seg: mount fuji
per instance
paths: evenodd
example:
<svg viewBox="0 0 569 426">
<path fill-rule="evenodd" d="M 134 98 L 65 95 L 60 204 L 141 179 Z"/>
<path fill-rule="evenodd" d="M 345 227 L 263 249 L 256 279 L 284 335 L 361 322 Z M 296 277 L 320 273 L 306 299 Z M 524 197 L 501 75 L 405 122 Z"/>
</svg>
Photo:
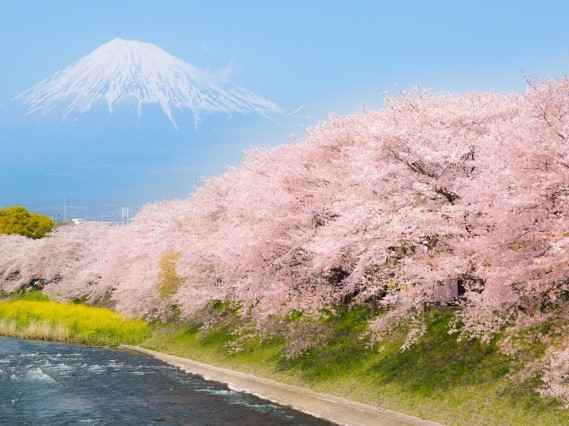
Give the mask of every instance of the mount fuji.
<svg viewBox="0 0 569 426">
<path fill-rule="evenodd" d="M 139 117 L 144 105 L 156 104 L 173 126 L 177 128 L 173 110 L 191 110 L 196 127 L 202 113 L 252 113 L 267 116 L 283 112 L 276 103 L 230 83 L 190 64 L 170 54 L 154 44 L 117 38 L 102 45 L 70 66 L 40 82 L 15 98 L 22 102 L 28 113 L 46 113 L 53 112 L 62 113 L 64 117 L 80 115 L 100 105 L 105 105 L 111 113 L 118 104 L 134 101 Z"/>
<path fill-rule="evenodd" d="M 289 126 L 296 119 L 273 102 L 235 85 L 226 73 L 196 67 L 150 43 L 113 39 L 66 68 L 18 95 L 13 102 L 0 105 L 0 205 L 25 204 L 32 210 L 55 216 L 62 213 L 63 200 L 82 208 L 74 213 L 81 217 L 93 219 L 120 217 L 120 207 L 128 206 L 133 212 L 147 202 L 186 197 L 204 177 L 215 175 L 238 163 L 247 149 L 279 143 L 287 140 Z M 207 125 L 196 127 L 200 119 L 207 121 Z M 259 115 L 270 120 L 258 120 Z"/>
</svg>

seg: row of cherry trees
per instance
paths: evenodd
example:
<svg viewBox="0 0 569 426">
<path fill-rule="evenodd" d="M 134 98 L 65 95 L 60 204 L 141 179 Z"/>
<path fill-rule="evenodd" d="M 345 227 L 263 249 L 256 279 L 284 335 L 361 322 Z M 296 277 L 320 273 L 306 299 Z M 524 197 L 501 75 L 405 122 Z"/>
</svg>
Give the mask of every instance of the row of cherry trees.
<svg viewBox="0 0 569 426">
<path fill-rule="evenodd" d="M 239 167 L 204 182 L 189 199 L 148 205 L 129 226 L 114 227 L 92 224 L 60 227 L 50 238 L 34 241 L 11 236 L 0 239 L 0 288 L 9 291 L 39 279 L 52 296 L 67 299 L 106 300 L 128 315 L 159 315 L 169 305 L 177 305 L 186 316 L 213 299 L 234 299 L 249 307 L 258 321 L 294 309 L 315 310 L 330 304 L 366 302 L 389 307 L 391 312 L 372 325 L 379 334 L 406 315 L 414 315 L 433 303 L 458 304 L 464 333 L 487 340 L 502 327 L 543 321 L 565 309 L 569 296 L 569 78 L 554 81 L 530 82 L 525 94 L 476 93 L 461 95 L 441 95 L 419 90 L 388 99 L 382 111 L 361 113 L 332 119 L 308 131 L 303 139 L 274 149 L 252 150 Z M 166 300 L 159 295 L 160 260 L 166 253 L 179 253 L 176 268 L 182 285 Z"/>
</svg>

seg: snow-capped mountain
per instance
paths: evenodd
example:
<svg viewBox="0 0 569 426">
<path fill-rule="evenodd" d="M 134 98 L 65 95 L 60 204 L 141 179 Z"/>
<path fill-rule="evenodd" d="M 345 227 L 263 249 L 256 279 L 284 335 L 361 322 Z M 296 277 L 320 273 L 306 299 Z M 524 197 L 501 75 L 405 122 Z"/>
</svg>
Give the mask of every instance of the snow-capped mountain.
<svg viewBox="0 0 569 426">
<path fill-rule="evenodd" d="M 60 71 L 16 97 L 23 102 L 29 113 L 41 112 L 62 111 L 65 116 L 83 114 L 101 103 L 106 104 L 110 112 L 122 101 L 133 100 L 137 103 L 139 115 L 144 104 L 157 104 L 175 127 L 174 109 L 189 109 L 193 114 L 195 122 L 199 122 L 199 112 L 254 113 L 265 115 L 282 111 L 277 104 L 240 87 L 235 86 L 212 75 L 172 55 L 155 45 L 139 41 L 133 41 L 117 38 L 103 45 L 65 69 Z"/>
</svg>

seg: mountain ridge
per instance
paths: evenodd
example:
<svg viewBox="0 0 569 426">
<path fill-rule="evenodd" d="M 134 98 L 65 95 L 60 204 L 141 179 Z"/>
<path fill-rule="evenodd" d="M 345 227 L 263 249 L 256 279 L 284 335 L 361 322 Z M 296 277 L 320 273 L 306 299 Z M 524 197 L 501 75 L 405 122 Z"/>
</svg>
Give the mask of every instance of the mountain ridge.
<svg viewBox="0 0 569 426">
<path fill-rule="evenodd" d="M 63 116 L 80 115 L 87 112 L 102 102 L 107 106 L 108 110 L 112 113 L 116 105 L 130 98 L 136 101 L 138 114 L 142 114 L 142 109 L 145 104 L 157 104 L 174 127 L 178 128 L 174 115 L 174 110 L 190 109 L 197 127 L 200 112 L 253 113 L 265 116 L 282 111 L 279 105 L 252 92 L 221 79 L 172 55 L 156 45 L 141 41 L 116 38 L 97 48 L 74 63 L 21 93 L 15 99 L 21 101 L 29 114 L 50 112 L 63 110 Z"/>
</svg>

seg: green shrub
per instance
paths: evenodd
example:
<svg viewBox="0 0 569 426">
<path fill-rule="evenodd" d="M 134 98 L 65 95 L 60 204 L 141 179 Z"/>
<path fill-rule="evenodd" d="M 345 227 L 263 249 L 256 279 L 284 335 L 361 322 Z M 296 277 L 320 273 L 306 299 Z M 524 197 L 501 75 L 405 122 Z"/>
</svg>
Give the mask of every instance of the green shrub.
<svg viewBox="0 0 569 426">
<path fill-rule="evenodd" d="M 0 209 L 0 234 L 16 234 L 36 239 L 41 238 L 53 230 L 54 226 L 54 222 L 49 217 L 35 213 L 31 213 L 22 206 L 13 206 Z"/>
<path fill-rule="evenodd" d="M 167 299 L 172 297 L 183 283 L 183 279 L 177 274 L 176 267 L 177 262 L 180 256 L 180 252 L 170 251 L 163 255 L 160 261 L 159 267 L 160 267 L 159 289 L 160 297 L 163 299 Z"/>
</svg>

